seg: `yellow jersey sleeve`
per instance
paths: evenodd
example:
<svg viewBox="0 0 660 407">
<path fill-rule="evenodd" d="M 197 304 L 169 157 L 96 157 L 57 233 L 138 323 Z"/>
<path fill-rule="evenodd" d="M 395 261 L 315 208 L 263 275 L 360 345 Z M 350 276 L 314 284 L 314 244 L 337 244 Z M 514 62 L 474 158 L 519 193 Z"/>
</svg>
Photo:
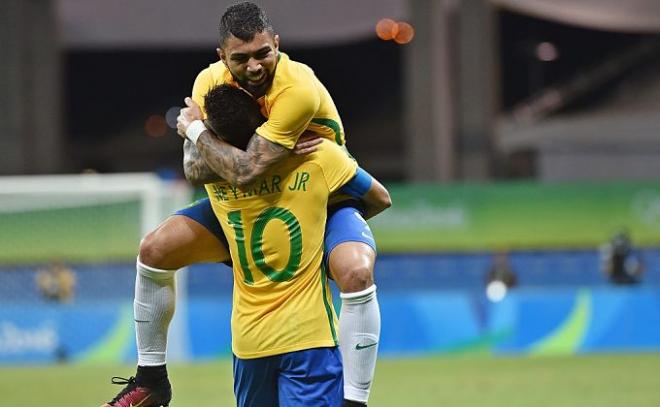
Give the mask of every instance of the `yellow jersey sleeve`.
<svg viewBox="0 0 660 407">
<path fill-rule="evenodd" d="M 215 86 L 213 75 L 209 66 L 198 74 L 193 85 L 192 97 L 193 101 L 197 103 L 201 108 L 204 115 L 206 118 L 206 113 L 204 103 L 204 98 L 207 93 Z"/>
<path fill-rule="evenodd" d="M 329 192 L 333 193 L 350 181 L 356 174 L 358 166 L 356 161 L 350 157 L 347 151 L 343 148 L 325 139 L 321 145 L 323 147 L 316 154 L 317 156 L 314 161 L 322 170 Z"/>
<path fill-rule="evenodd" d="M 318 110 L 321 102 L 318 92 L 312 85 L 308 86 L 293 86 L 283 90 L 276 98 L 273 104 L 267 121 L 255 131 L 257 134 L 272 142 L 276 143 L 288 149 L 293 149 L 300 135 L 306 130 L 314 116 Z"/>
</svg>

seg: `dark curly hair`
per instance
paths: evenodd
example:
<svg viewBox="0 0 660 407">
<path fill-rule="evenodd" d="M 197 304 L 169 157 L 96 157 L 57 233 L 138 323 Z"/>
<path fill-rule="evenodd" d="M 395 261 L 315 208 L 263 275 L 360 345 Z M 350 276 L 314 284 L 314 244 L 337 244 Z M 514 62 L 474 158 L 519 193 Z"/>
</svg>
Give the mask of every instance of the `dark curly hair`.
<svg viewBox="0 0 660 407">
<path fill-rule="evenodd" d="M 240 89 L 227 84 L 222 84 L 211 89 L 205 96 L 204 100 L 208 123 L 212 129 L 219 137 L 238 148 L 245 150 L 250 139 L 257 128 L 267 120 L 262 116 L 258 103 L 246 92 Z"/>
<path fill-rule="evenodd" d="M 219 25 L 219 42 L 222 47 L 231 34 L 243 41 L 251 41 L 256 34 L 266 31 L 274 35 L 272 26 L 266 14 L 260 7 L 253 3 L 249 2 L 244 2 L 230 6 L 222 16 Z"/>
</svg>

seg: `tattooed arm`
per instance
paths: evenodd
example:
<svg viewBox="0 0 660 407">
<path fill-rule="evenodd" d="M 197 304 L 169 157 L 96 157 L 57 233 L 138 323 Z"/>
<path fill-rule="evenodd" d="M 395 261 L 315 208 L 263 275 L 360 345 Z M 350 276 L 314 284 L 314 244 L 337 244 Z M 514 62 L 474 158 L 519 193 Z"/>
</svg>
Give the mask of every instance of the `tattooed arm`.
<svg viewBox="0 0 660 407">
<path fill-rule="evenodd" d="M 255 133 L 249 141 L 246 151 L 236 148 L 215 135 L 209 129 L 204 129 L 196 139 L 195 147 L 210 170 L 235 186 L 245 187 L 251 184 L 277 162 L 290 154 L 289 150 L 278 144 L 271 142 Z M 201 109 L 191 98 L 186 98 L 185 102 L 188 107 L 182 109 L 177 119 L 177 127 L 179 136 L 186 138 L 186 132 L 193 121 L 201 119 L 202 115 Z"/>
<path fill-rule="evenodd" d="M 202 133 L 197 141 L 197 149 L 210 169 L 234 185 L 242 187 L 248 186 L 275 164 L 290 154 L 289 150 L 256 134 L 251 138 L 246 151 L 241 150 L 214 136 L 208 129 Z"/>
<path fill-rule="evenodd" d="M 185 138 L 183 146 L 184 155 L 183 163 L 184 173 L 186 178 L 192 185 L 197 186 L 220 181 L 222 177 L 213 171 L 206 163 L 193 143 Z"/>
</svg>

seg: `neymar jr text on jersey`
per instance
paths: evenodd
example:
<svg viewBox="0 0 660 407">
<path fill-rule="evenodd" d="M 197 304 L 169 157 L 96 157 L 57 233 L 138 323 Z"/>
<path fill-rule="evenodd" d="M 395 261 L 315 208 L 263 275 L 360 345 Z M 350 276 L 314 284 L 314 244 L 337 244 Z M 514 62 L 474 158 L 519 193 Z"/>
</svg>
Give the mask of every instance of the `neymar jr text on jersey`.
<svg viewBox="0 0 660 407">
<path fill-rule="evenodd" d="M 307 183 L 310 182 L 310 174 L 305 171 L 300 171 L 295 173 L 290 179 L 289 185 L 281 186 L 282 177 L 278 175 L 273 175 L 254 184 L 250 189 L 244 190 L 229 184 L 216 184 L 212 185 L 214 198 L 219 201 L 227 201 L 240 199 L 255 196 L 260 196 L 275 193 L 282 192 L 282 188 L 286 188 L 290 191 L 307 191 Z"/>
</svg>

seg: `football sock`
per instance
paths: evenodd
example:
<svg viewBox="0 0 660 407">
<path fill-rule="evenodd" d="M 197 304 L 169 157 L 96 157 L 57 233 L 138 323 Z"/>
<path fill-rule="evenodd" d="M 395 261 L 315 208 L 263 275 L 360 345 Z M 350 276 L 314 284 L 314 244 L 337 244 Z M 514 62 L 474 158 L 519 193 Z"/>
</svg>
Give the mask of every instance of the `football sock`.
<svg viewBox="0 0 660 407">
<path fill-rule="evenodd" d="M 163 270 L 143 265 L 138 258 L 134 305 L 134 314 L 139 366 L 156 366 L 165 365 L 168 328 L 173 316 L 175 308 L 175 270 Z"/>
<path fill-rule="evenodd" d="M 138 366 L 137 371 L 136 378 L 136 382 L 140 385 L 145 386 L 150 388 L 157 387 L 167 387 L 169 383 L 166 365 L 159 366 Z"/>
<path fill-rule="evenodd" d="M 344 369 L 344 395 L 345 399 L 367 404 L 375 369 L 380 331 L 380 312 L 376 294 L 376 285 L 372 286 L 362 291 L 353 293 L 341 293 L 342 303 L 339 320 L 339 340 Z"/>
</svg>

